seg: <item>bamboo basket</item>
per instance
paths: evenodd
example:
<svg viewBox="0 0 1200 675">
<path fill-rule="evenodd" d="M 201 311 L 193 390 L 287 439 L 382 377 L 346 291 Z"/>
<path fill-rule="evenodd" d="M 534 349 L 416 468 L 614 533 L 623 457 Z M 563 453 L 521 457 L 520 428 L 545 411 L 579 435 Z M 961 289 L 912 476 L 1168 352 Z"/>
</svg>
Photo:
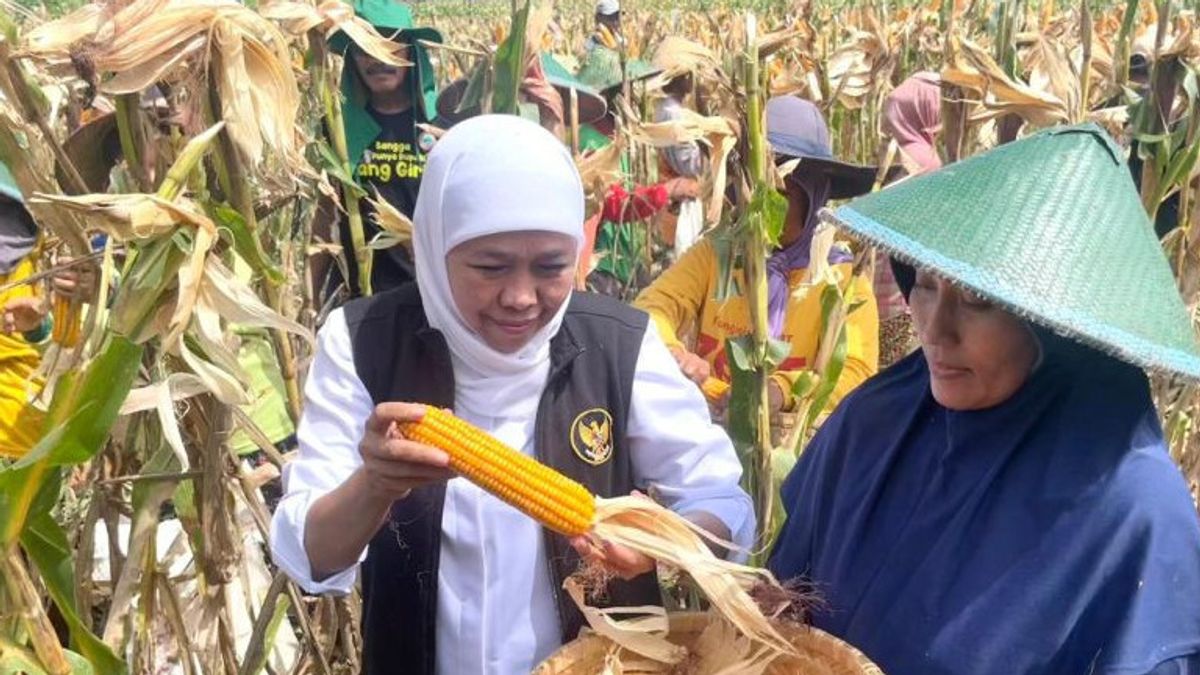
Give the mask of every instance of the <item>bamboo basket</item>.
<svg viewBox="0 0 1200 675">
<path fill-rule="evenodd" d="M 781 658 L 766 670 L 766 675 L 883 675 L 883 671 L 858 650 L 837 638 L 816 628 L 792 624 L 776 623 L 775 628 L 797 648 L 800 657 Z M 607 639 L 589 632 L 560 648 L 533 671 L 533 675 L 593 675 L 604 671 L 606 655 L 612 645 Z M 700 612 L 670 614 L 670 641 L 687 646 L 700 635 L 711 619 L 711 615 Z"/>
</svg>

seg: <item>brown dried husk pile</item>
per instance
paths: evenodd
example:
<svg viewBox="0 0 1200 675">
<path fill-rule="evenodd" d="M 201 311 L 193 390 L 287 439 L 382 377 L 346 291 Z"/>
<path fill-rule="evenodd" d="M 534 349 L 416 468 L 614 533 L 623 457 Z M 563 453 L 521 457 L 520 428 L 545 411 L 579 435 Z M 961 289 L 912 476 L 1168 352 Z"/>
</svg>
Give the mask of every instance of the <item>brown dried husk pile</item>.
<svg viewBox="0 0 1200 675">
<path fill-rule="evenodd" d="M 819 629 L 783 621 L 774 621 L 774 627 L 794 646 L 795 654 L 784 654 L 757 646 L 739 635 L 732 625 L 715 614 L 694 612 L 669 615 L 668 640 L 686 650 L 688 657 L 675 665 L 647 659 L 619 645 L 611 639 L 589 632 L 563 647 L 535 669 L 533 675 L 881 675 L 883 671 L 858 650 Z"/>
</svg>

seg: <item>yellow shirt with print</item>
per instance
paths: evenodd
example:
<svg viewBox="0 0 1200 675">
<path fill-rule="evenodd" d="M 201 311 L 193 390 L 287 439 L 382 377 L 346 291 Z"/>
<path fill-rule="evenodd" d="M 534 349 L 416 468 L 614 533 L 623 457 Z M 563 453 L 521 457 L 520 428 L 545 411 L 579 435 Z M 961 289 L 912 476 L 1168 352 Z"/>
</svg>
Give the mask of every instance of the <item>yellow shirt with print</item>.
<svg viewBox="0 0 1200 675">
<path fill-rule="evenodd" d="M 649 313 L 668 346 L 683 346 L 678 334 L 687 327 L 695 327 L 697 336 L 693 351 L 708 361 L 715 377 L 729 382 L 731 373 L 725 349 L 725 339 L 748 334 L 752 329 L 746 299 L 740 295 L 720 302 L 715 299 L 718 265 L 716 250 L 707 238 L 692 247 L 636 299 L 635 306 Z M 851 278 L 851 264 L 838 265 L 846 284 L 853 283 L 853 299 L 864 302 L 848 315 L 846 327 L 847 356 L 845 365 L 830 401 L 832 409 L 847 393 L 878 371 L 878 314 L 870 278 Z M 792 383 L 815 361 L 820 341 L 822 284 L 814 287 L 800 299 L 792 298 L 786 311 L 783 333 L 779 338 L 792 344 L 791 352 L 774 375 L 785 394 L 784 410 L 790 410 L 795 403 L 791 395 Z M 808 269 L 800 269 L 790 272 L 789 285 L 794 290 L 809 279 Z"/>
</svg>

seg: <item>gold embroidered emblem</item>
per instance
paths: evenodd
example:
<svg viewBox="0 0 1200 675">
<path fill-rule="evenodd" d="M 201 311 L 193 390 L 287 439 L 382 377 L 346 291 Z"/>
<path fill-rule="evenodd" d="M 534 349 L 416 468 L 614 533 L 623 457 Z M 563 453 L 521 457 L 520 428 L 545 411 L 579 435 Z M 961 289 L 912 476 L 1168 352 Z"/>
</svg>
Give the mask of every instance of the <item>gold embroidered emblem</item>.
<svg viewBox="0 0 1200 675">
<path fill-rule="evenodd" d="M 595 408 L 584 411 L 576 417 L 571 428 L 571 445 L 576 455 L 587 463 L 598 466 L 608 461 L 613 454 L 612 417 L 608 411 L 600 408 Z"/>
</svg>

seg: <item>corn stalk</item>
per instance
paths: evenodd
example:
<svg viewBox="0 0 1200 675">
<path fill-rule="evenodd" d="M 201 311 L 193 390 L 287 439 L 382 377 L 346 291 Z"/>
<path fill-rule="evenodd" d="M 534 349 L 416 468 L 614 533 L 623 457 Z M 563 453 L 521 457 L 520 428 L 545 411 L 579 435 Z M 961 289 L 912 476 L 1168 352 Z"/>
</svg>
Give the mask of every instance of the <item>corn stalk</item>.
<svg viewBox="0 0 1200 675">
<path fill-rule="evenodd" d="M 341 96 L 337 73 L 321 30 L 315 28 L 309 32 L 308 39 L 313 72 L 312 80 L 323 106 L 324 123 L 341 176 L 341 189 L 357 267 L 358 285 L 361 295 L 368 296 L 373 292 L 371 282 L 373 261 L 372 252 L 366 240 L 363 218 L 360 207 L 361 189 L 355 184 L 352 172 L 352 160 L 349 156 L 343 116 Z M 343 67 L 353 67 L 348 62 Z"/>
</svg>

